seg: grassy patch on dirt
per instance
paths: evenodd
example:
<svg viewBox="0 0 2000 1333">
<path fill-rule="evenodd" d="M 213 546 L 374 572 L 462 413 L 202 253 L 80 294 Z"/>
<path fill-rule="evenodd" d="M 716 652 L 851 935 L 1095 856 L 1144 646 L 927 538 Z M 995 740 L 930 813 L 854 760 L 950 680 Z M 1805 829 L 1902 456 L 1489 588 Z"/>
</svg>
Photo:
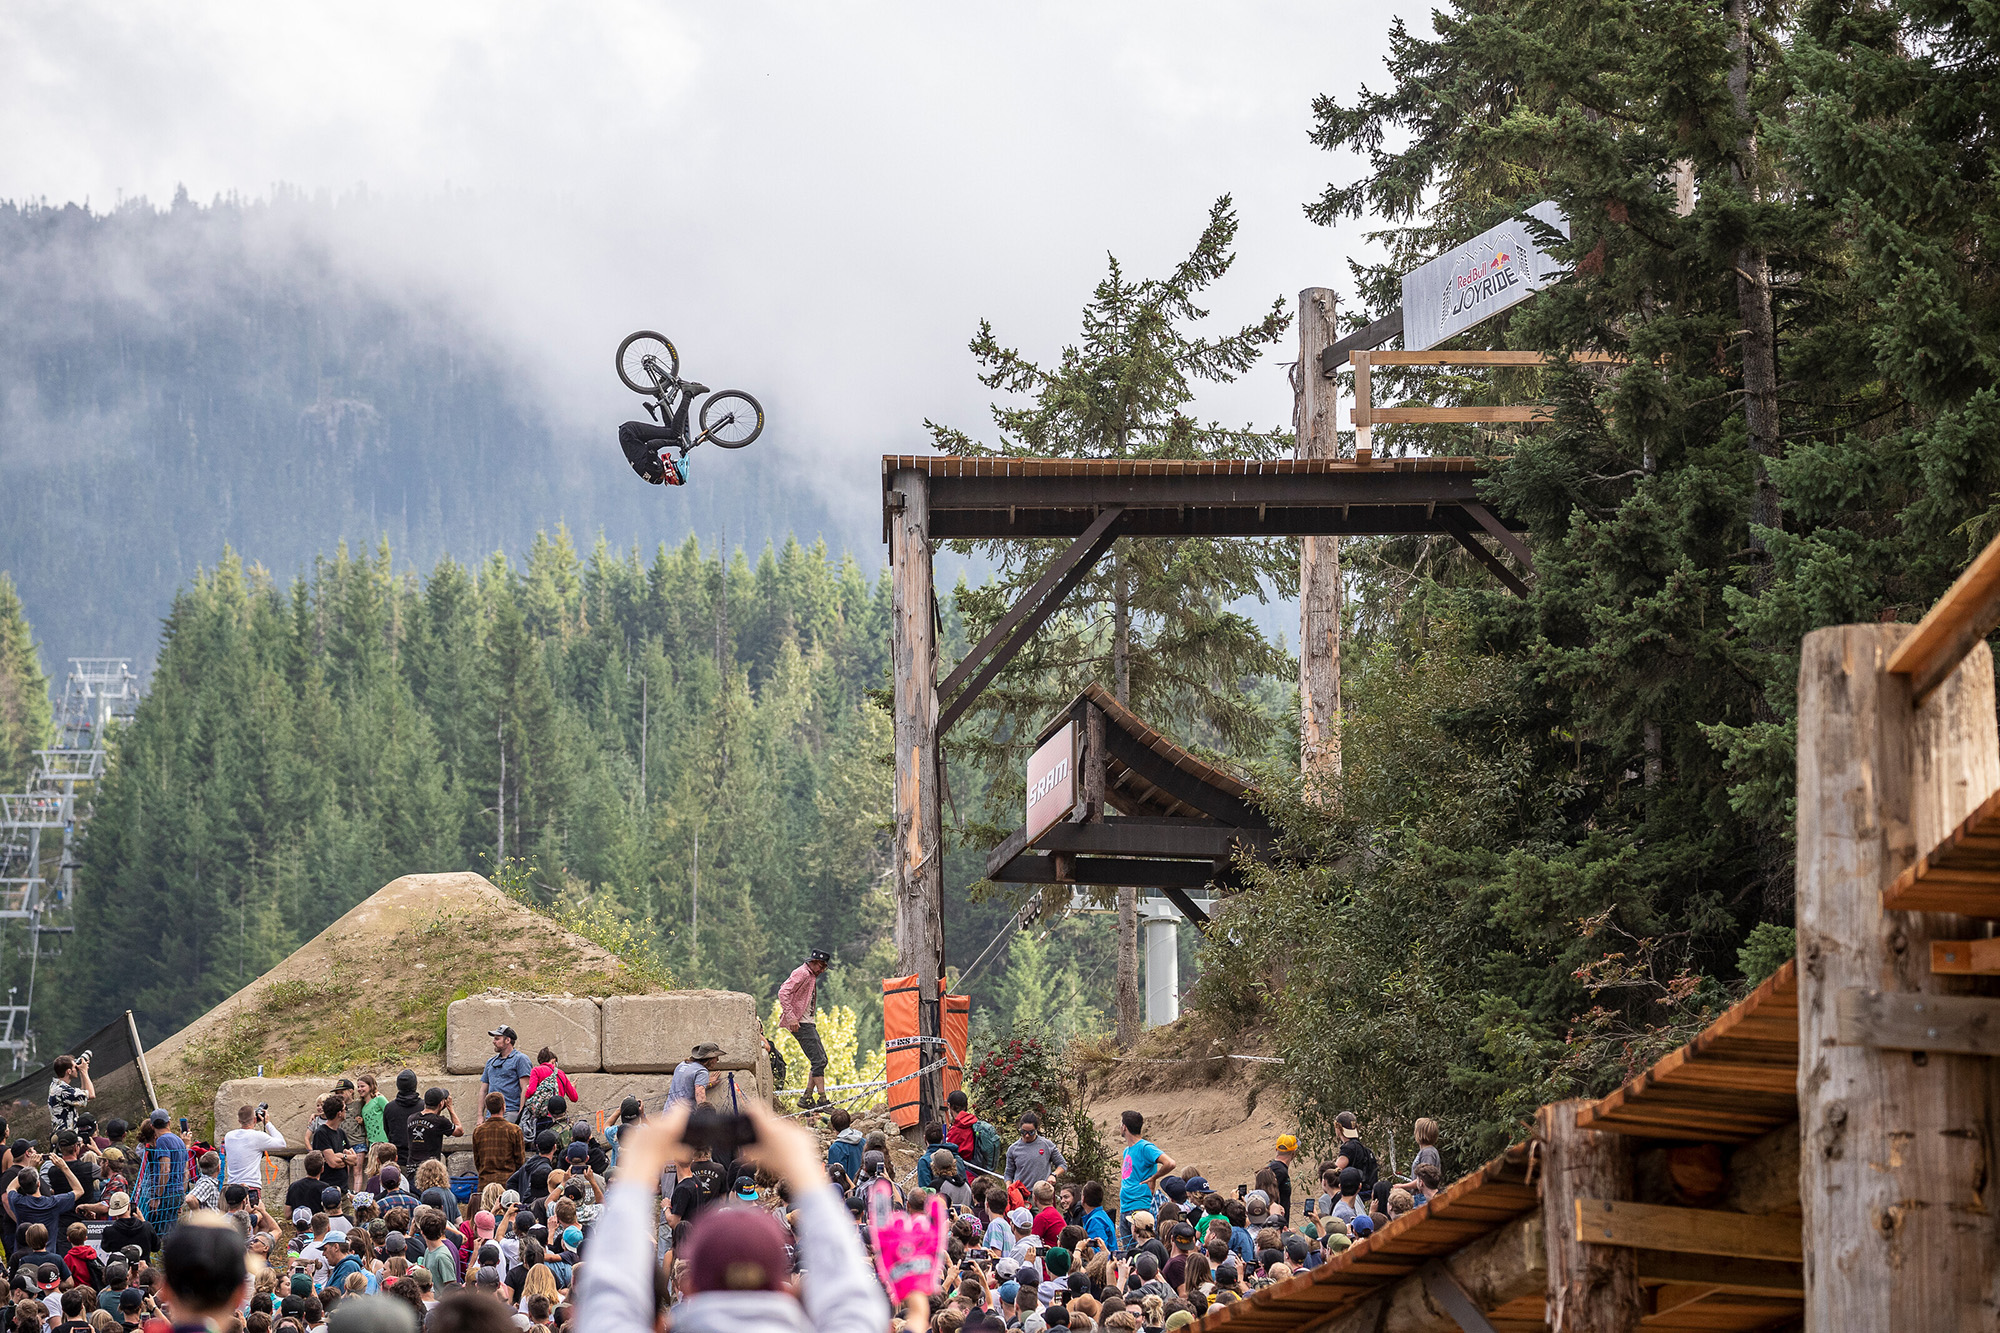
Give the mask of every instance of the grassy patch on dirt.
<svg viewBox="0 0 2000 1333">
<path fill-rule="evenodd" d="M 530 918 L 539 929 L 521 929 L 521 920 L 490 920 L 439 909 L 390 934 L 334 941 L 323 973 L 308 980 L 280 979 L 264 989 L 254 1005 L 219 1023 L 215 1030 L 188 1041 L 168 1070 L 155 1071 L 161 1100 L 173 1113 L 204 1122 L 219 1084 L 263 1072 L 272 1077 L 327 1075 L 411 1065 L 442 1067 L 446 1010 L 451 1001 L 494 988 L 523 993 L 597 995 L 644 993 L 660 988 L 655 978 L 591 951 L 592 959 L 579 958 L 574 939 L 542 918 Z"/>
</svg>

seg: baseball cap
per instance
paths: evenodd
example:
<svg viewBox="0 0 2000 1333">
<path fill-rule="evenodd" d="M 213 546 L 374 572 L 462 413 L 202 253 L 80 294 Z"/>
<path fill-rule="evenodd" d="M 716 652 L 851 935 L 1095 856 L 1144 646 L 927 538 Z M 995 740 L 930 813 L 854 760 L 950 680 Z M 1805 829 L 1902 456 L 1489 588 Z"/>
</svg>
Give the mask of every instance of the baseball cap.
<svg viewBox="0 0 2000 1333">
<path fill-rule="evenodd" d="M 497 1288 L 500 1284 L 500 1276 L 496 1266 L 486 1265 L 479 1267 L 476 1278 L 476 1284 L 483 1288 Z"/>
<path fill-rule="evenodd" d="M 134 1287 L 129 1287 L 119 1295 L 119 1303 L 121 1311 L 138 1311 L 143 1306 L 144 1294 L 141 1289 Z"/>
<path fill-rule="evenodd" d="M 562 1233 L 562 1242 L 565 1249 L 573 1251 L 580 1246 L 583 1238 L 580 1228 L 572 1226 L 565 1229 Z"/>
<path fill-rule="evenodd" d="M 1191 1326 L 1194 1321 L 1194 1316 L 1190 1311 L 1183 1309 L 1176 1311 L 1167 1317 L 1164 1327 L 1167 1331 Z"/>
<path fill-rule="evenodd" d="M 790 1263 L 782 1233 L 776 1220 L 760 1209 L 724 1203 L 704 1211 L 693 1224 L 682 1255 L 687 1265 L 685 1288 L 690 1294 L 727 1291 L 777 1291 L 790 1274 Z"/>
<path fill-rule="evenodd" d="M 1001 1301 L 1010 1304 L 1018 1300 L 1020 1288 L 1017 1282 L 1007 1281 L 1000 1285 L 998 1294 Z"/>
<path fill-rule="evenodd" d="M 740 1200 L 754 1203 L 757 1199 L 756 1183 L 752 1176 L 738 1176 L 735 1181 L 736 1197 Z"/>
<path fill-rule="evenodd" d="M 644 1110 L 642 1102 L 636 1097 L 628 1096 L 622 1100 L 619 1116 L 621 1122 L 629 1123 L 642 1117 Z"/>
<path fill-rule="evenodd" d="M 1003 1281 L 1013 1278 L 1018 1272 L 1021 1266 L 1018 1260 L 1011 1257 L 1000 1258 L 995 1265 L 995 1272 Z"/>
<path fill-rule="evenodd" d="M 292 1209 L 291 1219 L 294 1227 L 298 1228 L 310 1225 L 313 1213 L 310 1207 L 302 1205 Z M 113 1212 L 121 1211 L 114 1205 Z"/>
<path fill-rule="evenodd" d="M 1348 1222 L 1350 1234 L 1356 1237 L 1368 1236 L 1374 1229 L 1372 1219 L 1364 1215 L 1358 1215 Z"/>
<path fill-rule="evenodd" d="M 490 1211 L 482 1209 L 475 1213 L 472 1220 L 475 1232 L 483 1236 L 492 1235 L 496 1229 L 496 1219 Z"/>
<path fill-rule="evenodd" d="M 335 1082 L 333 1088 L 333 1092 L 354 1091 L 356 1086 L 353 1081 L 343 1077 Z"/>
<path fill-rule="evenodd" d="M 329 1212 L 339 1210 L 342 1194 L 338 1187 L 328 1187 L 322 1190 L 321 1200 L 324 1209 Z"/>
<path fill-rule="evenodd" d="M 123 1216 L 129 1213 L 131 1204 L 130 1195 L 123 1191 L 118 1191 L 111 1195 L 108 1203 L 110 1216 Z"/>
<path fill-rule="evenodd" d="M 1185 1187 L 1189 1192 L 1201 1193 L 1209 1191 L 1209 1184 L 1204 1177 L 1197 1175 L 1191 1175 L 1185 1179 Z"/>
<path fill-rule="evenodd" d="M 447 1191 L 435 1186 L 423 1191 L 419 1198 L 422 1203 L 442 1210 L 446 1208 Z"/>
<path fill-rule="evenodd" d="M 1024 1229 L 1030 1228 L 1033 1223 L 1033 1216 L 1026 1207 L 1016 1207 L 1007 1214 L 1007 1221 L 1014 1227 Z"/>
<path fill-rule="evenodd" d="M 1189 1191 L 1188 1183 L 1176 1176 L 1171 1175 L 1161 1178 L 1160 1188 L 1168 1197 L 1178 1203 L 1185 1201 Z"/>
<path fill-rule="evenodd" d="M 337 1245 L 346 1248 L 349 1244 L 347 1231 L 333 1231 L 321 1242 L 322 1246 Z"/>
<path fill-rule="evenodd" d="M 555 1148 L 558 1141 L 558 1136 L 553 1128 L 540 1130 L 536 1140 L 536 1151 L 545 1153 Z"/>
<path fill-rule="evenodd" d="M 60 1286 L 61 1276 L 61 1270 L 53 1264 L 44 1264 L 39 1269 L 37 1275 L 37 1281 L 45 1291 Z"/>
<path fill-rule="evenodd" d="M 518 1033 L 510 1026 L 504 1025 L 495 1029 L 489 1030 L 488 1035 L 492 1037 L 503 1037 L 518 1042 Z"/>
<path fill-rule="evenodd" d="M 1172 1233 L 1172 1238 L 1176 1240 L 1192 1240 L 1195 1235 L 1195 1229 L 1191 1223 L 1183 1221 L 1175 1224 Z"/>
<path fill-rule="evenodd" d="M 1254 1189 L 1247 1192 L 1244 1198 L 1246 1210 L 1268 1209 L 1270 1202 L 1270 1196 L 1266 1191 L 1259 1189 Z"/>
<path fill-rule="evenodd" d="M 588 1161 L 590 1154 L 588 1144 L 572 1141 L 565 1151 L 566 1159 L 572 1161 Z"/>
<path fill-rule="evenodd" d="M 383 1166 L 379 1174 L 381 1182 L 385 1192 L 400 1185 L 402 1179 L 400 1169 L 392 1163 Z"/>
<path fill-rule="evenodd" d="M 828 951 L 821 949 L 815 949 L 810 952 L 808 961 L 830 964 L 833 956 Z"/>
<path fill-rule="evenodd" d="M 572 1123 L 571 1130 L 572 1138 L 579 1142 L 586 1142 L 590 1139 L 592 1132 L 592 1125 L 589 1119 L 578 1119 Z"/>
<path fill-rule="evenodd" d="M 1278 1136 L 1275 1142 L 1275 1149 L 1280 1152 L 1297 1151 L 1298 1141 L 1295 1135 L 1287 1133 Z"/>
</svg>

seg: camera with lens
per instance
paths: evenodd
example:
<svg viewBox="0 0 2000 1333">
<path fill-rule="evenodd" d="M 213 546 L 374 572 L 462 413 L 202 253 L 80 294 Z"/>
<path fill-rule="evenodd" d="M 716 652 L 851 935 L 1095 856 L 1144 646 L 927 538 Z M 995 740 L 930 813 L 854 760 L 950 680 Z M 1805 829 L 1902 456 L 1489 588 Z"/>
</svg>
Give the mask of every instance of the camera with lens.
<svg viewBox="0 0 2000 1333">
<path fill-rule="evenodd" d="M 268 1102 L 260 1102 L 257 1107 L 257 1115 L 260 1120 L 268 1119 Z"/>
<path fill-rule="evenodd" d="M 87 1064 L 91 1062 L 93 1055 L 93 1051 L 89 1049 L 85 1049 L 76 1059 L 76 1063 L 81 1064 Z"/>
<path fill-rule="evenodd" d="M 694 1108 L 682 1133 L 683 1141 L 692 1147 L 706 1148 L 712 1158 L 720 1163 L 734 1160 L 740 1148 L 756 1142 L 757 1136 L 754 1124 L 745 1114 L 724 1112 L 704 1104 Z"/>
</svg>

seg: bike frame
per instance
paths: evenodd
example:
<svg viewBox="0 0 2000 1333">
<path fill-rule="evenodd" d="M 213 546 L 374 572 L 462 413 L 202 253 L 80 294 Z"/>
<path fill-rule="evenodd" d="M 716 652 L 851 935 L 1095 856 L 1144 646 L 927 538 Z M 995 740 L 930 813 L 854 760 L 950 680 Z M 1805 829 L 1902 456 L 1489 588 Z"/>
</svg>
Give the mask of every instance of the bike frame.
<svg viewBox="0 0 2000 1333">
<path fill-rule="evenodd" d="M 690 450 L 711 437 L 712 428 L 690 438 L 688 428 L 693 396 L 687 392 L 683 381 L 670 372 L 651 354 L 642 355 L 641 363 L 652 377 L 656 386 L 656 397 L 660 405 L 661 423 L 674 432 L 674 438 L 667 447 L 678 447 L 683 457 Z M 726 420 L 734 420 L 733 412 Z"/>
</svg>

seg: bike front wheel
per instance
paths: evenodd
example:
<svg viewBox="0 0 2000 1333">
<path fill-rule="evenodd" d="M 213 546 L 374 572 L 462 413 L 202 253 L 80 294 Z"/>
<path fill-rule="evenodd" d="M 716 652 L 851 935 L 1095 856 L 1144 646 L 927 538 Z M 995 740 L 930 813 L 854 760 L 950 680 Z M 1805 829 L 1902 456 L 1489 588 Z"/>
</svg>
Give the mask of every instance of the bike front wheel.
<svg viewBox="0 0 2000 1333">
<path fill-rule="evenodd" d="M 645 359 L 650 356 L 664 369 L 670 380 L 678 374 L 678 354 L 672 343 L 661 334 L 650 331 L 638 331 L 627 336 L 619 346 L 616 357 L 616 367 L 620 380 L 634 392 L 649 395 L 657 394 L 661 389 L 645 366 Z"/>
<path fill-rule="evenodd" d="M 724 390 L 711 395 L 703 404 L 700 413 L 700 422 L 705 436 L 722 447 L 734 449 L 748 445 L 760 435 L 764 425 L 764 414 L 760 404 L 750 395 L 740 390 Z"/>
</svg>

